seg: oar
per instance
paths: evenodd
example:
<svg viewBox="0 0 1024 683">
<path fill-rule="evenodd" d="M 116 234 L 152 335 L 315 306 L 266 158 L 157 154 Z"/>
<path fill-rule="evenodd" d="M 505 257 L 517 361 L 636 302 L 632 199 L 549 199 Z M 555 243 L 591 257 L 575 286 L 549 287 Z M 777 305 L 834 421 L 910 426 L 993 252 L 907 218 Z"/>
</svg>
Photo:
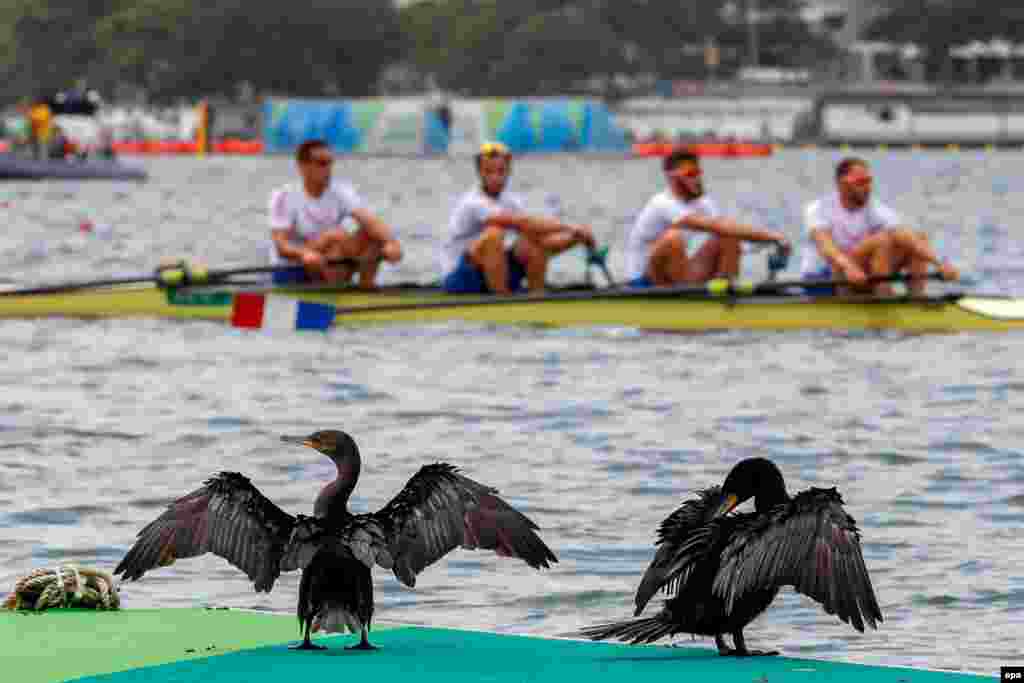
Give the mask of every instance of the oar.
<svg viewBox="0 0 1024 683">
<path fill-rule="evenodd" d="M 275 266 L 254 266 L 213 270 L 209 270 L 204 267 L 191 267 L 183 265 L 159 269 L 152 274 L 86 281 L 70 282 L 14 289 L 0 290 L 0 296 L 21 296 L 66 293 L 88 289 L 130 284 L 154 283 L 158 286 L 170 288 L 176 287 L 221 284 L 235 276 L 242 275 L 274 273 L 299 267 L 295 264 L 284 264 Z M 352 258 L 328 262 L 332 266 L 358 266 L 361 262 Z"/>
<path fill-rule="evenodd" d="M 619 287 L 585 291 L 552 292 L 541 294 L 523 294 L 468 296 L 453 296 L 435 301 L 424 301 L 348 307 L 337 307 L 336 315 L 374 313 L 382 313 L 464 307 L 514 305 L 558 301 L 563 302 L 633 299 L 642 300 L 646 299 L 755 297 L 772 295 L 793 296 L 786 291 L 798 287 L 821 287 L 850 285 L 847 280 L 818 279 L 756 282 L 730 282 L 726 280 L 713 280 L 703 284 L 642 288 Z M 907 282 L 912 278 L 904 273 L 889 276 L 869 278 L 868 283 L 895 282 Z M 929 280 L 942 280 L 941 273 L 930 273 L 924 277 Z"/>
<path fill-rule="evenodd" d="M 701 285 L 660 287 L 652 288 L 657 296 L 707 295 L 716 297 L 778 295 L 794 288 L 808 289 L 831 288 L 851 286 L 850 281 L 843 279 L 809 279 L 769 280 L 760 282 L 744 281 L 732 281 L 725 279 L 715 279 Z M 896 283 L 905 283 L 918 279 L 945 281 L 940 272 L 928 272 L 922 279 L 903 273 L 884 276 L 872 276 L 867 278 L 867 284 Z"/>
<path fill-rule="evenodd" d="M 613 278 L 607 265 L 608 246 L 599 247 L 587 245 L 587 260 L 586 262 L 588 275 L 590 267 L 595 266 L 599 267 L 605 278 L 609 287 L 614 288 L 617 286 Z"/>
<path fill-rule="evenodd" d="M 779 273 L 785 270 L 788 265 L 791 249 L 789 243 L 776 243 L 774 248 L 768 259 L 769 281 L 775 281 Z"/>
</svg>

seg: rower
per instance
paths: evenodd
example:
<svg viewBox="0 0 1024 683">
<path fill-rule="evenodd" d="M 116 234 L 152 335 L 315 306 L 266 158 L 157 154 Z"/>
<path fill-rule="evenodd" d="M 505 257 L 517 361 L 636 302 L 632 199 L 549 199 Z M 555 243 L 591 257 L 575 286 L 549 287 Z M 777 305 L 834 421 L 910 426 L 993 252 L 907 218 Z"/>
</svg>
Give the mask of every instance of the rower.
<svg viewBox="0 0 1024 683">
<path fill-rule="evenodd" d="M 880 201 L 871 197 L 873 179 L 867 162 L 860 158 L 851 157 L 840 160 L 835 173 L 837 191 L 809 204 L 804 213 L 810 243 L 806 245 L 800 273 L 804 279 L 831 279 L 835 273 L 848 281 L 854 291 L 873 291 L 877 294 L 889 297 L 893 292 L 890 282 L 881 282 L 871 286 L 868 282 L 869 277 L 887 277 L 907 270 L 911 277 L 907 285 L 913 295 L 923 295 L 929 265 L 935 264 L 944 280 L 956 280 L 960 275 L 950 263 L 941 261 L 932 248 L 925 233 L 907 228 L 898 214 Z M 833 294 L 834 287 L 816 287 L 806 288 L 813 294 Z"/>
<path fill-rule="evenodd" d="M 274 284 L 321 281 L 332 284 L 349 283 L 356 271 L 356 265 L 332 265 L 331 261 L 358 260 L 358 284 L 361 289 L 373 289 L 380 259 L 395 263 L 402 258 L 401 248 L 390 227 L 368 210 L 354 188 L 348 182 L 332 181 L 331 172 L 334 159 L 329 146 L 323 140 L 307 140 L 297 147 L 296 160 L 302 184 L 286 186 L 273 192 L 269 204 L 270 225 L 273 243 L 271 258 L 273 265 L 292 262 L 302 267 L 274 272 Z M 359 227 L 351 233 L 343 227 L 343 221 L 351 216 Z"/>
<path fill-rule="evenodd" d="M 510 174 L 512 158 L 509 149 L 501 143 L 485 143 L 474 158 L 480 183 L 460 198 L 451 216 L 447 234 L 441 250 L 442 286 L 448 293 L 488 293 L 507 294 L 521 290 L 524 277 L 530 292 L 544 291 L 548 263 L 550 258 L 578 244 L 596 245 L 590 226 L 567 224 L 552 218 L 526 213 L 520 198 L 505 191 Z M 505 248 L 506 235 L 513 231 L 519 234 L 512 247 Z"/>
<path fill-rule="evenodd" d="M 685 283 L 701 283 L 716 278 L 734 279 L 739 275 L 741 255 L 741 241 L 776 243 L 786 250 L 791 247 L 783 233 L 756 228 L 721 216 L 716 203 L 704 193 L 702 171 L 698 157 L 689 151 L 678 149 L 664 159 L 663 166 L 668 186 L 667 190 L 653 196 L 639 214 L 627 238 L 626 251 L 628 283 L 633 287 L 667 286 Z"/>
</svg>

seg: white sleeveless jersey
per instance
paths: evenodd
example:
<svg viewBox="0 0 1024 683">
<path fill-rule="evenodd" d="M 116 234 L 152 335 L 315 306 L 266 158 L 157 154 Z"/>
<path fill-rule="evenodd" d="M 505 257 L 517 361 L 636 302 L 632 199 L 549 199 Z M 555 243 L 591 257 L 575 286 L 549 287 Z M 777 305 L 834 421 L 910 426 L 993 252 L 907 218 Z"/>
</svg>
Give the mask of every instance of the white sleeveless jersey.
<svg viewBox="0 0 1024 683">
<path fill-rule="evenodd" d="M 497 198 L 491 197 L 483 192 L 478 186 L 461 195 L 451 215 L 446 233 L 440 249 L 440 269 L 443 278 L 455 270 L 463 254 L 475 238 L 483 232 L 487 222 L 491 216 L 502 212 L 519 213 L 524 212 L 524 202 L 516 195 L 505 191 Z"/>
<path fill-rule="evenodd" d="M 866 238 L 884 229 L 894 227 L 901 223 L 901 218 L 895 211 L 879 201 L 872 200 L 863 208 L 851 211 L 842 206 L 838 192 L 809 203 L 805 210 L 805 241 L 801 269 L 802 275 L 806 276 L 818 273 L 830 264 L 819 254 L 816 244 L 811 236 L 811 232 L 816 229 L 831 229 L 834 244 L 844 253 L 848 253 Z"/>
<path fill-rule="evenodd" d="M 674 223 L 690 214 L 702 214 L 710 218 L 717 218 L 720 214 L 717 206 L 713 200 L 705 196 L 689 202 L 679 198 L 669 191 L 664 191 L 652 197 L 637 217 L 627 237 L 626 246 L 626 276 L 629 281 L 643 277 L 646 272 L 653 243 Z M 704 233 L 684 230 L 687 240 L 687 255 L 692 256 L 697 246 L 695 237 Z"/>
<path fill-rule="evenodd" d="M 346 219 L 350 217 L 352 212 L 365 206 L 361 198 L 350 184 L 342 182 L 332 182 L 320 197 L 310 197 L 301 184 L 291 184 L 272 192 L 269 202 L 269 225 L 272 230 L 291 230 L 290 239 L 295 242 L 302 243 L 314 238 L 324 231 L 341 227 Z M 271 248 L 271 259 L 274 264 L 281 263 L 276 248 Z"/>
</svg>

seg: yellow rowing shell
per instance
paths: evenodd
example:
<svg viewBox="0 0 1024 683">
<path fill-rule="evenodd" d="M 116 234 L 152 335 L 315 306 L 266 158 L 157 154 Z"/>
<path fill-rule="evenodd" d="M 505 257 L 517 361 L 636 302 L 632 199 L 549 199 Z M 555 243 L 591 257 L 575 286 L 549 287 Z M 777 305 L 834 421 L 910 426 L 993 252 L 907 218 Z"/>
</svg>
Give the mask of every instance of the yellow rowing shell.
<svg viewBox="0 0 1024 683">
<path fill-rule="evenodd" d="M 398 288 L 370 294 L 349 289 L 300 289 L 248 290 L 331 304 L 338 307 L 335 324 L 468 322 L 527 325 L 612 327 L 690 331 L 741 329 L 764 330 L 824 329 L 835 330 L 886 329 L 921 332 L 994 331 L 1024 329 L 1024 299 L 977 296 L 881 299 L 830 297 L 671 297 L 632 293 L 572 292 L 542 296 L 520 295 L 507 297 L 447 295 L 428 288 Z M 91 289 L 65 293 L 0 296 L 0 318 L 70 317 L 83 318 L 120 318 L 137 317 L 221 320 L 230 319 L 233 294 L 229 289 L 198 288 L 166 290 L 147 285 Z"/>
</svg>

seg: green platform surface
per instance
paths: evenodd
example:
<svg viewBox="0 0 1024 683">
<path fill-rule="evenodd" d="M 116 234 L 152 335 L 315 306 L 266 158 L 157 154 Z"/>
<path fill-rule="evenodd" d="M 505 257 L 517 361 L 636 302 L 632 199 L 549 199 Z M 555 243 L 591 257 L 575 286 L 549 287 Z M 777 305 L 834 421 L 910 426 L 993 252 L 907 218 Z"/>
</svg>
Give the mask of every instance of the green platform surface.
<svg viewBox="0 0 1024 683">
<path fill-rule="evenodd" d="M 900 668 L 879 667 L 781 657 L 739 659 L 718 657 L 714 649 L 623 645 L 408 626 L 374 629 L 371 640 L 382 649 L 374 653 L 347 651 L 343 648 L 357 641 L 353 636 L 334 636 L 315 639 L 329 649 L 321 652 L 292 652 L 286 646 L 298 640 L 297 620 L 285 616 L 233 610 L 163 609 L 98 612 L 53 610 L 40 614 L 0 613 L 0 638 L 4 681 L 27 683 L 74 681 L 78 683 L 170 683 L 228 681 L 263 683 L 327 680 L 371 680 L 377 683 L 400 682 L 566 683 L 572 681 L 595 683 L 650 680 L 689 680 L 719 683 L 977 683 L 989 679 L 967 674 Z"/>
</svg>

